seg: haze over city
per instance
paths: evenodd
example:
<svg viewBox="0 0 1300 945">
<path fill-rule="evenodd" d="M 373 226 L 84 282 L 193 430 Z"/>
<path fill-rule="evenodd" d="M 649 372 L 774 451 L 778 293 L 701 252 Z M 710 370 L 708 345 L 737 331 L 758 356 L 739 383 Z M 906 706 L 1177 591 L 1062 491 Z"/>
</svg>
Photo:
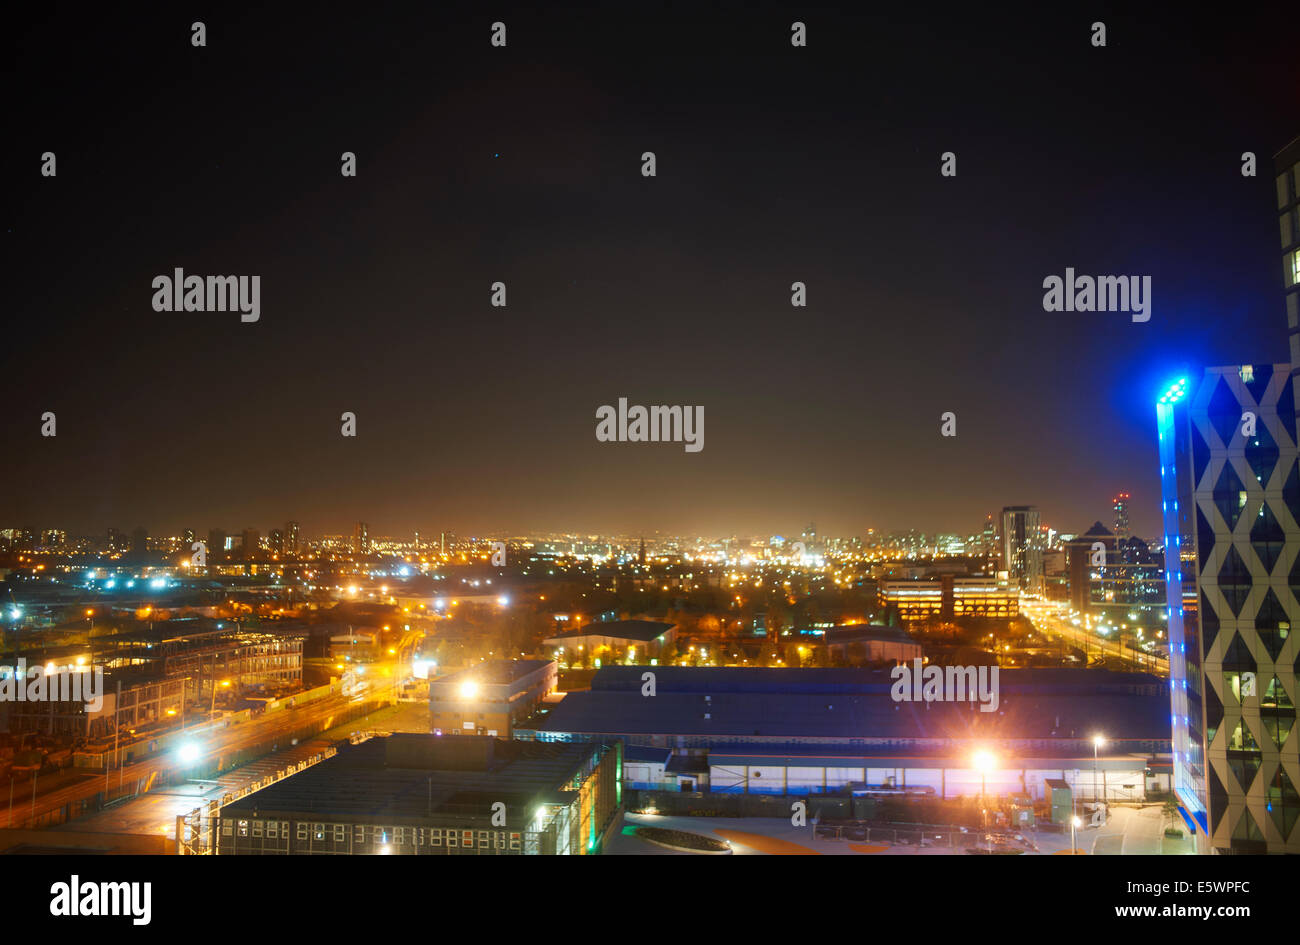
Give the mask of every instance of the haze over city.
<svg viewBox="0 0 1300 945">
<path fill-rule="evenodd" d="M 69 33 L 55 17 L 31 27 L 16 65 L 47 74 L 43 96 L 17 102 L 11 155 L 59 146 L 59 178 L 16 192 L 3 236 L 21 280 L 10 282 L 3 437 L 14 444 L 0 473 L 0 510 L 79 533 L 142 524 L 156 532 L 295 519 L 323 534 L 364 518 L 380 530 L 779 533 L 813 519 L 829 534 L 881 529 L 960 530 L 1007 503 L 1033 503 L 1064 530 L 1086 528 L 1115 491 L 1131 491 L 1136 529 L 1157 532 L 1159 483 L 1150 406 L 1156 389 L 1189 365 L 1261 361 L 1284 344 L 1269 230 L 1258 221 L 1272 181 L 1238 173 L 1243 149 L 1266 154 L 1290 138 L 1291 87 L 1276 80 L 1291 51 L 1266 15 L 1245 11 L 1204 44 L 1198 20 L 1133 17 L 1104 51 L 1044 40 L 1074 22 L 1046 11 L 990 29 L 983 12 L 814 26 L 816 56 L 793 56 L 779 16 L 629 14 L 583 22 L 523 11 L 504 50 L 458 40 L 455 7 L 438 31 L 373 20 L 362 11 L 309 19 L 237 14 L 203 50 L 158 43 L 124 63 L 108 16 Z M 640 404 L 702 404 L 708 418 L 705 450 L 596 441 L 596 408 L 625 396 Z M 1112 313 L 1044 312 L 1042 280 L 1064 269 L 1151 275 L 1154 307 L 1146 324 Z M 262 316 L 152 311 L 150 279 L 173 270 L 260 275 Z M 215 149 L 209 133 L 158 137 L 158 115 L 211 115 L 211 129 L 239 127 Z M 281 77 L 311 72 L 311 84 L 274 86 L 253 66 L 272 57 Z M 58 414 L 59 436 L 29 442 L 45 410 Z M 358 154 L 356 178 L 339 176 L 338 153 Z M 338 435 L 343 411 L 356 413 L 357 438 Z M 807 284 L 807 307 L 791 310 L 792 282 Z M 957 154 L 957 176 L 940 177 L 940 153 Z M 957 436 L 938 435 L 943 412 L 956 412 Z M 638 173 L 647 149 L 659 159 L 656 178 Z M 489 304 L 496 281 L 510 290 L 505 308 Z M 187 74 L 184 84 L 156 81 L 169 68 Z"/>
</svg>

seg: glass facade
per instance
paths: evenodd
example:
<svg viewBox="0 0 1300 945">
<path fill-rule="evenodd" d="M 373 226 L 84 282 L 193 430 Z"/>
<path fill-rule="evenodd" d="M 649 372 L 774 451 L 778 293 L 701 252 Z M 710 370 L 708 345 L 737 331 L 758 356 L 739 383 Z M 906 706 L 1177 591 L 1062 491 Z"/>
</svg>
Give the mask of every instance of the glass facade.
<svg viewBox="0 0 1300 945">
<path fill-rule="evenodd" d="M 1294 736 L 1297 654 L 1290 627 L 1300 618 L 1300 465 L 1297 461 L 1294 388 L 1290 364 L 1210 368 L 1194 383 L 1184 379 L 1169 386 L 1157 403 L 1169 637 L 1175 794 L 1188 823 L 1195 823 L 1200 852 L 1238 853 L 1300 853 L 1296 784 L 1300 782 L 1300 746 Z"/>
</svg>

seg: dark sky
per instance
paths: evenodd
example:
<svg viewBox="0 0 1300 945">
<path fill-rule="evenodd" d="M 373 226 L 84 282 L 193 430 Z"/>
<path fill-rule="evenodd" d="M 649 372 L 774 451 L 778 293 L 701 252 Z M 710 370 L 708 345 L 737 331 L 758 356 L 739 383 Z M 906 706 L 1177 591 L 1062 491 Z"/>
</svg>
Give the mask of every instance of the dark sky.
<svg viewBox="0 0 1300 945">
<path fill-rule="evenodd" d="M 745 3 L 700 16 L 688 4 L 532 9 L 432 4 L 424 14 L 366 4 L 325 12 L 68 14 L 8 29 L 12 108 L 5 123 L 5 297 L 0 527 L 268 529 L 294 517 L 310 535 L 369 521 L 373 533 L 555 530 L 767 534 L 816 525 L 823 534 L 860 534 L 866 527 L 971 530 L 1003 504 L 1038 504 L 1050 524 L 1071 532 L 1106 517 L 1113 492 L 1131 491 L 1136 529 L 1157 532 L 1158 486 L 1153 400 L 1157 386 L 1189 365 L 1283 360 L 1287 354 L 1271 156 L 1300 131 L 1300 76 L 1290 15 L 1241 5 L 1215 17 L 1110 11 L 1093 4 L 1015 14 L 984 9 L 875 14 Z M 1153 318 L 1136 325 L 1123 313 L 1044 313 L 1042 279 L 1071 266 L 1084 273 L 1152 276 Z M 150 281 L 172 271 L 262 276 L 262 320 L 242 325 L 236 313 L 154 313 Z M 635 403 L 704 405 L 706 446 L 597 443 L 594 411 L 623 395 Z M 809 47 L 790 47 L 790 22 L 807 22 Z M 791 308 L 790 283 L 807 282 L 809 307 Z M 508 47 L 489 46 L 492 20 L 506 20 Z M 939 415 L 957 412 L 958 437 L 939 437 Z M 508 308 L 489 306 L 491 282 L 508 284 Z M 190 46 L 190 22 L 206 21 L 208 48 Z M 940 153 L 957 152 L 958 177 L 939 176 Z M 339 435 L 342 411 L 358 414 L 358 438 Z M 1240 154 L 1259 155 L 1259 177 L 1241 177 Z M 57 412 L 58 437 L 39 436 L 43 411 Z M 57 153 L 58 178 L 38 174 L 44 150 Z M 340 176 L 341 152 L 358 154 L 358 177 Z M 1090 46 L 1090 23 L 1107 24 L 1108 47 Z M 657 152 L 658 177 L 640 176 L 644 150 Z"/>
</svg>

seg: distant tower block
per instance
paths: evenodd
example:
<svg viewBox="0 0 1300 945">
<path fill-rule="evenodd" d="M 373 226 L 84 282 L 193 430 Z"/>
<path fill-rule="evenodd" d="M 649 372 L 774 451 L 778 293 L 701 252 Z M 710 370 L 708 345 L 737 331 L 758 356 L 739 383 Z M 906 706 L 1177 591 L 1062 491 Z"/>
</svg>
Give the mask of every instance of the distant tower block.
<svg viewBox="0 0 1300 945">
<path fill-rule="evenodd" d="M 1114 518 L 1114 532 L 1117 538 L 1126 539 L 1130 537 L 1130 528 L 1128 507 L 1130 498 L 1129 493 L 1123 492 L 1116 495 L 1113 500 Z"/>
</svg>

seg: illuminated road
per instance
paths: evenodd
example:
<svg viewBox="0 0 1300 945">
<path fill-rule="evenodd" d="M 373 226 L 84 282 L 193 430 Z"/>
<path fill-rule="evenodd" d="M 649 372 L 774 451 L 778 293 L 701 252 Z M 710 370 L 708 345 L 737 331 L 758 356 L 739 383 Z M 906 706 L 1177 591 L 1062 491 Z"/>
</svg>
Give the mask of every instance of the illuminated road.
<svg viewBox="0 0 1300 945">
<path fill-rule="evenodd" d="M 275 711 L 251 720 L 237 723 L 222 719 L 188 727 L 187 731 L 201 750 L 200 763 L 213 758 L 285 739 L 280 748 L 287 748 L 293 732 L 321 723 L 330 726 L 336 716 L 362 702 L 362 696 L 331 695 L 306 704 Z M 57 785 L 53 790 L 41 791 L 39 778 L 34 806 L 29 792 L 16 791 L 12 811 L 6 799 L 0 797 L 0 825 L 21 827 L 65 806 L 91 798 L 105 788 L 104 773 L 88 773 L 69 782 L 67 773 L 49 780 Z M 173 750 L 111 771 L 108 783 L 130 784 L 139 783 L 149 789 L 163 774 L 187 767 Z M 374 687 L 367 685 L 366 699 L 389 698 L 394 690 L 391 674 Z"/>
<path fill-rule="evenodd" d="M 1031 601 L 1021 601 L 1021 613 L 1032 621 L 1037 630 L 1047 636 L 1061 638 L 1087 653 L 1090 660 L 1094 660 L 1100 655 L 1112 660 L 1139 665 L 1143 671 L 1167 677 L 1169 673 L 1167 658 L 1133 649 L 1074 624 L 1067 617 L 1068 611 L 1060 605 Z"/>
<path fill-rule="evenodd" d="M 229 792 L 233 793 L 287 766 L 303 761 L 354 731 L 375 730 L 405 732 L 429 732 L 428 704 L 424 702 L 405 702 L 384 708 L 325 732 L 296 746 L 285 748 L 219 775 L 211 782 L 195 782 L 164 786 L 140 796 L 51 829 L 58 831 L 147 834 L 162 834 L 174 840 L 177 818 Z"/>
</svg>

